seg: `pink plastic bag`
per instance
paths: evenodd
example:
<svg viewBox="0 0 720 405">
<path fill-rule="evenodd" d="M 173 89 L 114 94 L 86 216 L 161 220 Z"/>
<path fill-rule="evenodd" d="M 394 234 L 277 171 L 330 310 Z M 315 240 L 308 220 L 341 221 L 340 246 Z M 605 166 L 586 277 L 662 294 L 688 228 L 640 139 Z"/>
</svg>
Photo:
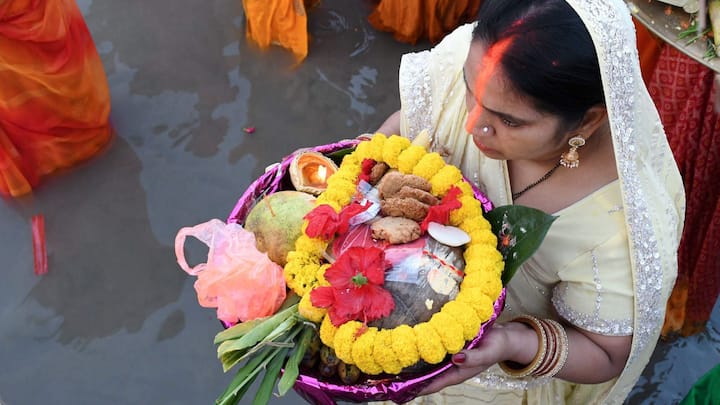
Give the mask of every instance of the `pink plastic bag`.
<svg viewBox="0 0 720 405">
<path fill-rule="evenodd" d="M 183 270 L 198 277 L 194 285 L 200 306 L 217 309 L 217 317 L 228 325 L 274 314 L 286 298 L 286 287 L 282 267 L 270 260 L 265 253 L 259 252 L 256 247 L 254 235 L 237 224 L 233 223 L 227 224 L 215 218 L 205 223 L 180 229 L 175 238 L 175 251 L 178 263 Z M 209 247 L 207 263 L 201 263 L 194 267 L 188 266 L 184 252 L 185 240 L 187 236 L 195 237 Z"/>
</svg>

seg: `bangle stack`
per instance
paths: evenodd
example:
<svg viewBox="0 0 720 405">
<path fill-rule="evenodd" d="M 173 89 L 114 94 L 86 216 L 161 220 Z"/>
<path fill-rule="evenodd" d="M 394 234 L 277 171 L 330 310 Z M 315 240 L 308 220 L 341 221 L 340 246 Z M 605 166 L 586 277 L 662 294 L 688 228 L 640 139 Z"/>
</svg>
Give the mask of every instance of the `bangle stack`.
<svg viewBox="0 0 720 405">
<path fill-rule="evenodd" d="M 513 322 L 519 322 L 528 325 L 536 332 L 538 339 L 538 350 L 533 360 L 528 365 L 523 366 L 511 361 L 506 361 L 499 364 L 502 369 L 511 376 L 520 378 L 529 376 L 536 377 L 553 377 L 561 370 L 567 360 L 568 350 L 568 340 L 566 331 L 558 322 L 548 319 L 540 319 L 528 315 L 524 315 L 513 319 Z"/>
</svg>

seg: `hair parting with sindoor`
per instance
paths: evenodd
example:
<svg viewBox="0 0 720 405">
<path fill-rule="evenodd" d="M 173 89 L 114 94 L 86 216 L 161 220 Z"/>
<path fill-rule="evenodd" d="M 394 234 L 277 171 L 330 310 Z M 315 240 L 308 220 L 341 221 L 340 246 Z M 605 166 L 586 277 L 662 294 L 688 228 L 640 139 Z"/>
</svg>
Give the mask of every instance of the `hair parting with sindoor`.
<svg viewBox="0 0 720 405">
<path fill-rule="evenodd" d="M 499 61 L 505 75 L 515 90 L 529 97 L 538 109 L 561 117 L 568 126 L 578 125 L 588 109 L 597 105 L 605 105 L 601 75 L 596 52 L 591 37 L 581 19 L 565 0 L 484 0 L 481 6 L 477 23 L 473 33 L 473 41 L 481 41 L 486 49 L 503 40 L 511 39 L 510 43 Z"/>
</svg>

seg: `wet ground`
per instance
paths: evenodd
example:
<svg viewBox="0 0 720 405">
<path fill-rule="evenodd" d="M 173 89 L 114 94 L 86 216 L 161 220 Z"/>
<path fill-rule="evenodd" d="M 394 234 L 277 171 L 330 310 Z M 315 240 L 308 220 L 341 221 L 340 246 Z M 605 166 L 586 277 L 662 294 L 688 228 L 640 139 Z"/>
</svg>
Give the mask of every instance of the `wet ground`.
<svg viewBox="0 0 720 405">
<path fill-rule="evenodd" d="M 211 340 L 220 327 L 213 311 L 198 307 L 192 279 L 180 270 L 175 261 L 173 242 L 177 229 L 216 218 L 225 219 L 244 189 L 272 162 L 300 147 L 322 144 L 374 130 L 398 106 L 397 69 L 400 55 L 428 44 L 413 47 L 395 42 L 390 36 L 373 31 L 365 20 L 371 8 L 369 1 L 345 0 L 326 1 L 310 13 L 311 50 L 308 59 L 296 69 L 289 54 L 278 49 L 262 52 L 245 43 L 241 0 L 124 0 L 79 0 L 105 66 L 113 100 L 112 121 L 118 136 L 104 154 L 77 168 L 49 179 L 31 198 L 0 202 L 0 256 L 4 265 L 0 285 L 0 405 L 60 404 L 210 404 L 232 378 L 222 372 Z M 676 403 L 700 375 L 720 361 L 720 310 L 717 306 L 707 334 L 662 344 L 628 403 Z M 30 217 L 42 213 L 46 219 L 49 273 L 40 277 L 33 275 Z M 200 262 L 205 252 L 197 244 L 188 248 L 191 261 Z M 292 394 L 273 403 L 299 403 L 300 399 Z M 255 134 L 244 133 L 245 127 L 256 127 Z"/>
</svg>

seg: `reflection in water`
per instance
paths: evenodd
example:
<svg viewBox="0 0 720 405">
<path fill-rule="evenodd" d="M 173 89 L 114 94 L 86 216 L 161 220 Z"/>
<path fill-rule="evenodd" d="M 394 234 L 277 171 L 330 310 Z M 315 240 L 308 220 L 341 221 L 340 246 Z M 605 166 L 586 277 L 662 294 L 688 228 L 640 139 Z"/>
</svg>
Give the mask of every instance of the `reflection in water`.
<svg viewBox="0 0 720 405">
<path fill-rule="evenodd" d="M 131 94 L 151 97 L 170 92 L 194 94 L 197 98 L 195 122 L 193 128 L 188 128 L 177 135 L 185 149 L 196 156 L 205 158 L 217 155 L 228 131 L 228 121 L 223 117 L 213 117 L 215 106 L 222 103 L 231 103 L 236 99 L 237 91 L 227 80 L 228 67 L 223 58 L 223 44 L 231 38 L 242 38 L 241 31 L 231 25 L 231 19 L 240 13 L 241 2 L 222 1 L 211 3 L 188 0 L 174 0 L 171 6 L 161 1 L 128 0 L 95 2 L 92 7 L 92 14 L 105 15 L 105 19 L 87 19 L 97 44 L 112 41 L 113 52 L 102 53 L 108 75 L 113 76 L 116 54 L 122 55 L 123 63 L 135 70 L 135 74 L 128 87 Z M 108 20 L 116 27 L 114 32 L 103 29 Z M 113 93 L 113 103 L 120 99 Z"/>
<path fill-rule="evenodd" d="M 316 71 L 321 80 L 325 82 L 336 90 L 348 96 L 350 102 L 349 109 L 357 113 L 357 117 L 354 122 L 348 120 L 348 127 L 357 122 L 361 122 L 365 120 L 366 116 L 370 116 L 375 114 L 375 108 L 366 102 L 367 96 L 364 87 L 371 87 L 375 85 L 376 79 L 378 73 L 376 69 L 364 66 L 359 69 L 358 73 L 352 75 L 350 82 L 350 87 L 346 90 L 330 80 L 318 67 Z"/>
<path fill-rule="evenodd" d="M 82 348 L 95 339 L 113 335 L 121 331 L 138 332 L 148 316 L 164 306 L 177 300 L 186 277 L 176 271 L 171 249 L 158 243 L 150 228 L 146 205 L 145 192 L 140 184 L 141 163 L 124 138 L 117 137 L 109 150 L 85 168 L 82 177 L 74 174 L 52 182 L 37 193 L 32 209 L 46 214 L 46 232 L 49 254 L 49 273 L 41 278 L 30 291 L 25 306 L 36 302 L 49 311 L 32 310 L 31 321 L 59 342 Z"/>
</svg>

